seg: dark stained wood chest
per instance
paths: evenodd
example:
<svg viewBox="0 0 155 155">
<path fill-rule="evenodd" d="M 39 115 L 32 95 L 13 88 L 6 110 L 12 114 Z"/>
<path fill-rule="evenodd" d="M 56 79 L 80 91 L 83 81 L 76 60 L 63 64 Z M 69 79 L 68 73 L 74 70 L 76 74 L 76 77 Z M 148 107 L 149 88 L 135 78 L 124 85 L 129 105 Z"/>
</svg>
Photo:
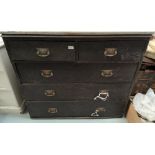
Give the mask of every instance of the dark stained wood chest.
<svg viewBox="0 0 155 155">
<path fill-rule="evenodd" d="M 140 66 L 142 59 L 144 53 L 151 35 L 150 33 L 90 33 L 15 33 L 3 33 L 3 39 L 10 58 L 20 83 L 21 94 L 30 116 L 34 118 L 69 118 L 108 118 L 123 117 L 127 108 L 127 105 L 136 74 Z"/>
</svg>

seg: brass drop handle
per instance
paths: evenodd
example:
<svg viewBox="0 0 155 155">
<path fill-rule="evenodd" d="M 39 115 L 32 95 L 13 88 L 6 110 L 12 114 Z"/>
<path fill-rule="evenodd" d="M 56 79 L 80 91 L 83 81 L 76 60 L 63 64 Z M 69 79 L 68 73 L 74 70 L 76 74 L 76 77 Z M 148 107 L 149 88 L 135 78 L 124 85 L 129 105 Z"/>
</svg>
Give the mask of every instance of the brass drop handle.
<svg viewBox="0 0 155 155">
<path fill-rule="evenodd" d="M 112 77 L 113 75 L 113 71 L 111 70 L 101 70 L 101 76 L 104 77 Z"/>
<path fill-rule="evenodd" d="M 95 99 L 93 100 L 101 99 L 99 100 L 106 101 L 108 99 L 109 95 L 109 91 L 107 90 L 101 90 L 97 96 L 93 98 Z"/>
<path fill-rule="evenodd" d="M 100 107 L 96 108 L 95 112 L 92 113 L 91 116 L 96 117 L 97 117 L 99 116 L 99 112 L 105 112 L 107 110 L 103 107 Z"/>
<path fill-rule="evenodd" d="M 47 96 L 52 97 L 56 95 L 55 90 L 51 90 L 53 89 L 49 90 L 45 90 L 44 92 L 44 95 Z"/>
<path fill-rule="evenodd" d="M 53 71 L 51 70 L 41 70 L 41 76 L 45 78 L 48 78 L 53 77 Z"/>
<path fill-rule="evenodd" d="M 37 52 L 35 53 L 40 57 L 46 57 L 50 55 L 50 51 L 49 48 L 36 48 Z"/>
<path fill-rule="evenodd" d="M 49 109 L 48 107 L 48 113 L 57 113 L 58 112 L 57 108 L 50 107 Z"/>
<path fill-rule="evenodd" d="M 117 55 L 117 48 L 105 48 L 104 53 L 105 56 L 109 57 L 113 57 L 113 56 Z"/>
</svg>

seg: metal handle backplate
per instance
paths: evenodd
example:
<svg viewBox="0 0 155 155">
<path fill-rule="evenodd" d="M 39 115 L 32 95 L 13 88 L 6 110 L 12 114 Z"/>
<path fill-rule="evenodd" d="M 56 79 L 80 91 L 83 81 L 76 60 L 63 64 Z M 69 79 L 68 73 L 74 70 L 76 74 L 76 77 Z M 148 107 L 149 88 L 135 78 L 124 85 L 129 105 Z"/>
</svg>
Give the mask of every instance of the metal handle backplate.
<svg viewBox="0 0 155 155">
<path fill-rule="evenodd" d="M 48 113 L 57 113 L 58 112 L 57 108 L 50 107 L 49 109 L 48 107 Z"/>
<path fill-rule="evenodd" d="M 49 78 L 53 76 L 53 71 L 51 70 L 41 70 L 41 76 L 45 78 Z"/>
<path fill-rule="evenodd" d="M 50 55 L 50 53 L 49 48 L 36 48 L 37 50 L 36 54 L 40 57 L 46 57 Z"/>
<path fill-rule="evenodd" d="M 104 53 L 105 56 L 112 57 L 116 55 L 117 55 L 117 48 L 105 48 Z"/>
<path fill-rule="evenodd" d="M 105 112 L 107 110 L 103 107 L 100 107 L 96 108 L 96 109 L 92 114 L 91 112 L 91 116 L 96 117 L 100 116 L 99 113 L 101 112 Z"/>
<path fill-rule="evenodd" d="M 112 77 L 113 75 L 113 71 L 111 70 L 101 70 L 101 76 L 104 77 Z"/>
<path fill-rule="evenodd" d="M 44 93 L 45 96 L 51 96 L 51 97 L 55 96 L 56 92 L 55 94 L 55 90 L 50 89 L 52 90 L 45 90 Z"/>
<path fill-rule="evenodd" d="M 95 97 L 94 96 L 94 100 L 101 99 L 99 100 L 106 101 L 108 99 L 109 95 L 109 91 L 107 90 L 100 90 L 98 95 Z"/>
</svg>

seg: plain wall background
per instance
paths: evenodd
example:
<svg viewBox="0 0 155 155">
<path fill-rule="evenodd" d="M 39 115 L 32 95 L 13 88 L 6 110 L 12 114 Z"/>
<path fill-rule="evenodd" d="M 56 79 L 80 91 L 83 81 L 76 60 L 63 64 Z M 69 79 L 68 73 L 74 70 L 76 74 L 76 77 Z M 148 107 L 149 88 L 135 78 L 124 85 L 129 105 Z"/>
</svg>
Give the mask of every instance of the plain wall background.
<svg viewBox="0 0 155 155">
<path fill-rule="evenodd" d="M 0 20 L 1 18 L 0 27 L 0 31 L 155 31 L 155 9 L 154 0 L 12 0 L 14 1 L 6 0 L 0 0 Z"/>
<path fill-rule="evenodd" d="M 155 7 L 154 0 L 11 0 L 0 0 L 0 31 L 91 31 L 114 32 L 126 32 L 124 31 L 133 32 L 148 31 L 155 32 Z"/>
</svg>

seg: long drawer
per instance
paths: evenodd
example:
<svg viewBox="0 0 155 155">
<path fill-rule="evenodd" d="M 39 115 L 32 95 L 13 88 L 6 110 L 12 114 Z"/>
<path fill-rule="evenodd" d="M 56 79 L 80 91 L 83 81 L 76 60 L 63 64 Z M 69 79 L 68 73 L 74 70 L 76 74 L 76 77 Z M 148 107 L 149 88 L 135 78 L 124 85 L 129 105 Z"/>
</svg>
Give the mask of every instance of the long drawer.
<svg viewBox="0 0 155 155">
<path fill-rule="evenodd" d="M 64 42 L 58 41 L 60 42 L 40 40 L 33 41 L 25 40 L 26 41 L 21 40 L 15 41 L 17 40 L 10 40 L 12 41 L 8 41 L 9 54 L 12 60 L 28 60 L 45 61 L 49 60 L 56 61 L 75 61 L 75 43 L 73 42 Z"/>
<path fill-rule="evenodd" d="M 126 64 L 119 63 L 121 64 L 112 63 L 98 64 L 86 64 L 66 63 L 17 63 L 16 66 L 18 71 L 20 75 L 21 82 L 24 83 L 72 83 L 81 82 L 85 83 L 90 82 L 98 83 L 109 82 L 131 82 L 135 73 L 137 66 L 138 65 L 134 63 Z"/>
<path fill-rule="evenodd" d="M 22 90 L 21 88 L 23 98 L 27 100 L 46 101 L 73 100 L 82 100 L 101 101 L 105 101 L 109 102 L 114 101 L 118 101 L 122 102 L 127 99 L 127 96 L 129 92 L 130 86 L 130 84 L 128 83 L 105 84 L 87 84 L 76 83 L 72 84 L 49 84 L 45 85 L 37 84 L 38 85 L 26 84 L 22 85 Z"/>
<path fill-rule="evenodd" d="M 120 104 L 119 102 L 115 103 L 117 102 L 110 103 L 110 105 L 104 104 L 94 104 L 93 102 L 83 101 L 56 101 L 52 102 L 44 101 L 27 101 L 26 104 L 31 117 L 40 117 L 44 118 L 49 117 L 55 118 L 53 117 L 85 117 L 96 118 L 103 117 L 107 118 L 116 117 L 121 117 L 123 116 L 124 108 L 124 104 Z"/>
<path fill-rule="evenodd" d="M 80 42 L 78 46 L 79 52 L 79 60 L 83 62 L 93 62 L 100 63 L 104 61 L 105 62 L 129 62 L 127 61 L 135 62 L 139 62 L 139 61 L 144 50 L 146 46 L 147 42 L 148 41 L 143 40 L 139 41 L 140 40 L 127 40 L 129 41 L 122 40 L 118 41 L 120 40 L 106 41 L 106 40 L 103 42 Z"/>
</svg>

